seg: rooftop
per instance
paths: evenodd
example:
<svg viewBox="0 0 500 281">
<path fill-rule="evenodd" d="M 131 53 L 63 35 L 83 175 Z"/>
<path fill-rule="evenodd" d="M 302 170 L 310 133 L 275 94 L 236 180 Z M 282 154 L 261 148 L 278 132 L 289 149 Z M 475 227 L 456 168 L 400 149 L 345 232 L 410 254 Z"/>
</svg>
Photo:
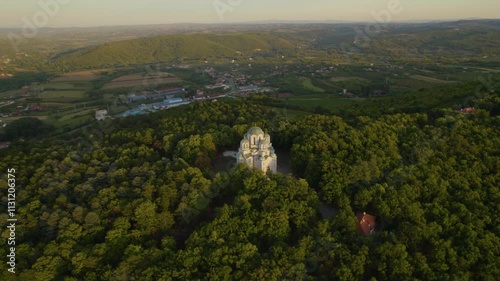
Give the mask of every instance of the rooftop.
<svg viewBox="0 0 500 281">
<path fill-rule="evenodd" d="M 248 134 L 251 135 L 264 135 L 264 131 L 261 128 L 257 127 L 253 127 L 249 129 Z"/>
<path fill-rule="evenodd" d="M 375 229 L 376 223 L 375 224 L 376 217 L 365 213 L 366 212 L 358 212 L 356 215 L 359 221 L 358 227 L 362 233 L 366 236 L 370 235 L 373 230 Z"/>
</svg>

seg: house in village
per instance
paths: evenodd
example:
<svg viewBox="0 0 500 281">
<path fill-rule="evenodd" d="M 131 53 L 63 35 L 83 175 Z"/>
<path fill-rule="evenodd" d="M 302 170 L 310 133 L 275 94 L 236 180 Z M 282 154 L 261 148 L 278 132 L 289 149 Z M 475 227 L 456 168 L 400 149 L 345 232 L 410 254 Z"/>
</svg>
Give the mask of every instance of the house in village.
<svg viewBox="0 0 500 281">
<path fill-rule="evenodd" d="M 97 121 L 101 121 L 105 120 L 108 116 L 108 111 L 106 110 L 97 110 L 95 116 L 95 117 Z"/>
</svg>

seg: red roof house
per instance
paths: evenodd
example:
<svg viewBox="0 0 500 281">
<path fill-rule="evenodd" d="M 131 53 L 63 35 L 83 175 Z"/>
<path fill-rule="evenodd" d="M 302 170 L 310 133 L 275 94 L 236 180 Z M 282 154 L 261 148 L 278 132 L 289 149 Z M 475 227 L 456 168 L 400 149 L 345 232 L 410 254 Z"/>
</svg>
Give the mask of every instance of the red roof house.
<svg viewBox="0 0 500 281">
<path fill-rule="evenodd" d="M 32 111 L 39 111 L 43 110 L 43 107 L 42 107 L 38 105 L 32 105 L 28 108 Z"/>
<path fill-rule="evenodd" d="M 363 235 L 367 236 L 373 233 L 376 225 L 376 217 L 368 214 L 365 213 L 367 212 L 358 212 L 356 215 L 358 219 L 358 227 L 363 234 Z"/>
<path fill-rule="evenodd" d="M 475 108 L 473 107 L 467 107 L 469 108 L 464 108 L 459 110 L 460 112 L 466 114 L 471 113 L 475 111 Z"/>
</svg>

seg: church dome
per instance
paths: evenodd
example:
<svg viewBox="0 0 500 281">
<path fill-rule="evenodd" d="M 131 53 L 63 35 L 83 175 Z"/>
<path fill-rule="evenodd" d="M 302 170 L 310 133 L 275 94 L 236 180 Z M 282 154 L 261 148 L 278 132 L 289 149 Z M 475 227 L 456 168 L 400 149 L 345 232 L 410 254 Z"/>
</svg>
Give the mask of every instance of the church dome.
<svg viewBox="0 0 500 281">
<path fill-rule="evenodd" d="M 248 134 L 251 135 L 264 135 L 264 131 L 261 128 L 257 127 L 253 127 L 249 129 Z"/>
</svg>

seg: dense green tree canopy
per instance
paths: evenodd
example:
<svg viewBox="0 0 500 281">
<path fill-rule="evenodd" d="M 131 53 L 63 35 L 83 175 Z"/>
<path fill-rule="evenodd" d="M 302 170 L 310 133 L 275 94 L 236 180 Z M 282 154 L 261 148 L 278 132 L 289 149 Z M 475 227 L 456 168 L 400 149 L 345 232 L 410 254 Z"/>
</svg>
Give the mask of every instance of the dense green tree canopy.
<svg viewBox="0 0 500 281">
<path fill-rule="evenodd" d="M 497 215 L 500 204 L 499 118 L 482 109 L 468 115 L 446 110 L 437 117 L 426 114 L 397 114 L 346 119 L 333 116 L 314 115 L 292 121 L 265 107 L 245 101 L 230 100 L 216 103 L 197 103 L 155 114 L 98 124 L 79 135 L 41 142 L 29 141 L 0 151 L 2 205 L 7 206 L 7 169 L 15 167 L 17 187 L 16 209 L 19 226 L 16 230 L 16 274 L 19 280 L 469 280 L 496 280 L 500 273 L 500 222 Z M 217 156 L 227 149 L 235 150 L 245 131 L 257 124 L 270 134 L 277 149 L 291 152 L 293 175 L 265 174 L 242 165 L 222 171 L 215 167 Z M 356 211 L 365 211 L 378 217 L 376 235 L 364 237 L 357 228 Z M 318 211 L 323 203 L 334 209 L 335 216 L 323 219 Z M 6 257 L 9 229 L 3 228 L 0 255 Z M 3 270 L 0 280 L 12 280 L 12 274 Z M 496 103 L 495 98 L 483 102 Z M 5 222 L 7 214 L 0 214 Z"/>
<path fill-rule="evenodd" d="M 6 127 L 5 131 L 5 135 L 4 137 L 8 140 L 18 140 L 21 138 L 32 138 L 37 137 L 49 130 L 49 126 L 42 123 L 42 121 L 37 118 L 31 117 L 25 117 L 27 118 L 22 118 L 12 122 Z"/>
</svg>

